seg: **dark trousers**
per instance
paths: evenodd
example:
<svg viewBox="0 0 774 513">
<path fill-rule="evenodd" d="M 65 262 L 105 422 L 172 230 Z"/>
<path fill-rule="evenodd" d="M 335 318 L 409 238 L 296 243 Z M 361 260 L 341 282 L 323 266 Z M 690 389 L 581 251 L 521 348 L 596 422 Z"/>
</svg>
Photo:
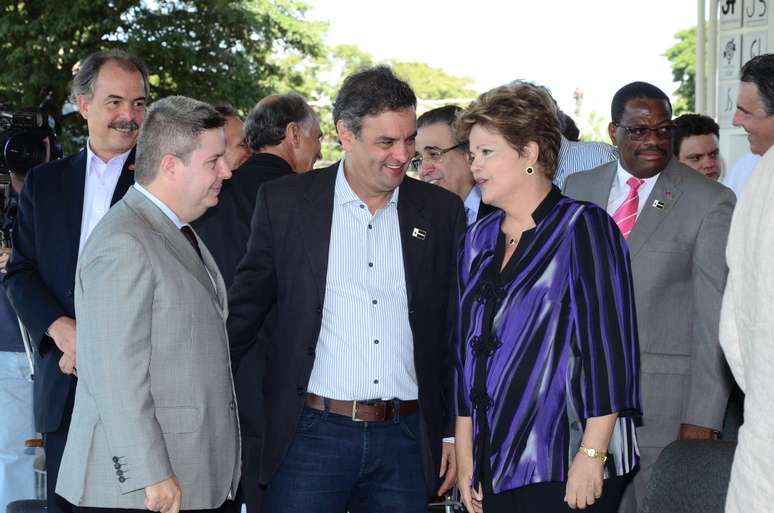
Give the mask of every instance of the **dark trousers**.
<svg viewBox="0 0 774 513">
<path fill-rule="evenodd" d="M 46 468 L 47 513 L 74 513 L 74 507 L 67 501 L 55 493 L 56 483 L 69 429 L 74 400 L 74 386 L 69 395 L 60 426 L 56 431 L 43 434 Z"/>
<path fill-rule="evenodd" d="M 485 494 L 483 505 L 484 513 L 576 513 L 581 510 L 572 510 L 564 501 L 566 482 L 548 482 L 533 484 L 496 494 Z M 630 481 L 631 475 L 612 477 L 604 481 L 602 495 L 593 505 L 586 508 L 583 512 L 596 513 L 616 513 L 626 484 Z"/>
<path fill-rule="evenodd" d="M 404 513 L 426 513 L 428 501 L 420 454 L 418 413 L 384 422 L 356 422 L 346 417 L 305 407 L 298 423 L 294 440 L 278 472 L 269 483 L 263 500 L 263 513 L 360 513 L 392 511 Z"/>
</svg>

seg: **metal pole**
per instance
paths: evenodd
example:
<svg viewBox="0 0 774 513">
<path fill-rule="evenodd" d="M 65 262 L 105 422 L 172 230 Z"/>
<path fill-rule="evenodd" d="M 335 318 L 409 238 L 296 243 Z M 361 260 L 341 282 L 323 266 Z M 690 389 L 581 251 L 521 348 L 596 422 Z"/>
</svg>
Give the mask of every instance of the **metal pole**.
<svg viewBox="0 0 774 513">
<path fill-rule="evenodd" d="M 698 113 L 704 113 L 706 110 L 706 100 L 705 93 L 706 89 L 705 72 L 705 0 L 697 0 L 697 18 L 696 43 L 696 65 L 695 88 L 695 100 L 694 111 Z"/>
<path fill-rule="evenodd" d="M 718 4 L 717 0 L 709 0 L 708 27 L 707 41 L 708 43 L 708 64 L 706 72 L 707 78 L 707 91 L 706 95 L 707 109 L 707 115 L 717 119 L 717 83 L 718 71 L 717 67 L 718 55 L 718 34 L 717 21 Z"/>
</svg>

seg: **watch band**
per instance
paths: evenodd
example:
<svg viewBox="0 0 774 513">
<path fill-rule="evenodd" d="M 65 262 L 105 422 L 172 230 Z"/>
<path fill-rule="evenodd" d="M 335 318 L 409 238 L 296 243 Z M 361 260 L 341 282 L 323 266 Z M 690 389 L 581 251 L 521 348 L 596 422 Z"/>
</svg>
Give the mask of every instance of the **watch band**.
<svg viewBox="0 0 774 513">
<path fill-rule="evenodd" d="M 582 453 L 591 458 L 600 460 L 604 464 L 606 461 L 609 453 L 592 448 L 586 447 L 582 442 L 577 452 Z"/>
</svg>

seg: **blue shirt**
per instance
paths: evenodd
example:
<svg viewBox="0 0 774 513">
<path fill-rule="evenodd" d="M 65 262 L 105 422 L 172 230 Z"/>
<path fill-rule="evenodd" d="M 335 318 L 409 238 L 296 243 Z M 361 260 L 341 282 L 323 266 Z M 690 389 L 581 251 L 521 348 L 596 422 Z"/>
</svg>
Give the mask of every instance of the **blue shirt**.
<svg viewBox="0 0 774 513">
<path fill-rule="evenodd" d="M 524 232 L 506 267 L 500 272 L 506 240 L 500 229 L 503 213 L 487 216 L 468 229 L 459 258 L 459 318 L 456 332 L 458 356 L 456 379 L 457 415 L 473 417 L 475 481 L 484 481 L 485 488 L 496 493 L 534 483 L 566 480 L 569 465 L 579 448 L 586 419 L 619 412 L 605 465 L 605 476 L 626 474 L 634 468 L 638 458 L 632 413 L 640 411 L 639 382 L 639 356 L 633 286 L 627 246 L 616 225 L 602 208 L 564 197 L 555 187 L 532 215 L 536 227 Z"/>
<path fill-rule="evenodd" d="M 407 294 L 397 207 L 400 188 L 394 190 L 388 203 L 372 215 L 366 205 L 354 192 L 347 181 L 342 160 L 336 178 L 325 294 L 321 327 L 312 371 L 307 390 L 320 396 L 342 400 L 392 399 L 413 400 L 418 398 L 417 378 L 414 363 L 413 337 L 409 322 Z"/>
<path fill-rule="evenodd" d="M 568 176 L 577 172 L 586 171 L 607 163 L 618 159 L 619 154 L 616 148 L 608 144 L 601 142 L 571 141 L 562 136 L 560 148 L 557 161 L 557 167 L 553 182 L 558 187 L 562 189 L 565 181 Z"/>
<path fill-rule="evenodd" d="M 478 185 L 474 185 L 464 201 L 464 206 L 466 217 L 466 225 L 469 226 L 473 224 L 477 220 L 479 209 L 481 202 L 481 193 Z"/>
</svg>

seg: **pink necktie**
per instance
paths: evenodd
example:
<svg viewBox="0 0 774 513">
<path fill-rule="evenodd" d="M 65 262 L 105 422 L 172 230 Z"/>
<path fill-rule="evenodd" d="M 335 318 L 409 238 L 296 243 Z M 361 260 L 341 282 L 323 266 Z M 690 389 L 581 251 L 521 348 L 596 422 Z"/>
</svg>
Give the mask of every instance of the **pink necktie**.
<svg viewBox="0 0 774 513">
<path fill-rule="evenodd" d="M 633 177 L 627 180 L 630 190 L 626 198 L 614 214 L 613 218 L 626 240 L 634 226 L 637 216 L 639 201 L 638 190 L 641 185 L 645 183 L 645 180 Z"/>
</svg>

